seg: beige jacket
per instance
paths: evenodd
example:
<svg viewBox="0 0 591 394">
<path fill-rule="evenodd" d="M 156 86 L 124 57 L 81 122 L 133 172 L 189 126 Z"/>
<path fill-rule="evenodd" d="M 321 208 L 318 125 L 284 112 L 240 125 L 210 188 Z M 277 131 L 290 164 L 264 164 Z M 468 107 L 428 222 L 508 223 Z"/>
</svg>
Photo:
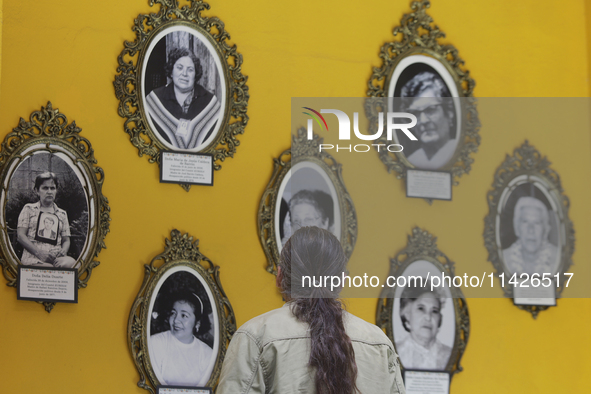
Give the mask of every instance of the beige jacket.
<svg viewBox="0 0 591 394">
<path fill-rule="evenodd" d="M 268 394 L 315 393 L 314 377 L 316 372 L 308 365 L 310 348 L 308 325 L 297 320 L 287 304 L 282 307 L 257 317 L 246 323 L 234 334 L 226 354 L 216 394 L 247 394 L 263 393 Z M 345 329 L 352 342 L 358 371 L 357 386 L 362 394 L 376 394 L 387 393 L 406 394 L 400 372 L 400 365 L 391 341 L 377 326 L 368 323 L 345 311 L 343 315 Z"/>
</svg>

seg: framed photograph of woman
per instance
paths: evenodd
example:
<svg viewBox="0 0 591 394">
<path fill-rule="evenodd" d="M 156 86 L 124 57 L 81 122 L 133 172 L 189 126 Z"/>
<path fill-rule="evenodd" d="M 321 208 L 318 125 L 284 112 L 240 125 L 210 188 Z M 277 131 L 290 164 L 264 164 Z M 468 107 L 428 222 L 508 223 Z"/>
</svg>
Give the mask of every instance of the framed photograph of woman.
<svg viewBox="0 0 591 394">
<path fill-rule="evenodd" d="M 403 133 L 393 133 L 394 142 L 405 147 L 402 151 L 393 153 L 383 149 L 377 152 L 389 171 L 395 171 L 399 178 L 405 177 L 407 169 L 449 171 L 455 179 L 470 171 L 473 160 L 470 155 L 477 150 L 480 140 L 478 133 L 480 125 L 473 93 L 475 82 L 463 66 L 464 62 L 459 56 L 457 50 L 450 44 L 443 45 L 441 41 L 443 35 L 439 29 L 432 28 L 433 20 L 425 11 L 431 6 L 428 0 L 415 2 L 412 13 L 404 15 L 399 26 L 394 29 L 394 36 L 401 36 L 400 40 L 387 43 L 382 47 L 380 58 L 384 60 L 380 68 L 375 68 L 368 83 L 368 96 L 375 98 L 389 98 L 384 102 L 380 100 L 367 100 L 366 113 L 370 122 L 370 130 L 377 129 L 380 112 L 404 112 L 416 115 L 417 125 L 410 129 L 416 140 L 411 139 Z M 390 143 L 383 137 L 378 143 Z"/>
<path fill-rule="evenodd" d="M 166 239 L 166 250 L 151 261 L 142 286 L 131 311 L 128 328 L 128 338 L 133 357 L 141 378 L 138 385 L 149 390 L 160 387 L 199 388 L 213 388 L 217 383 L 227 345 L 236 327 L 235 318 L 230 304 L 222 288 L 219 276 L 219 267 L 215 265 L 200 252 L 197 246 L 198 242 L 187 234 L 182 235 L 178 230 L 172 230 L 170 239 Z"/>
<path fill-rule="evenodd" d="M 437 249 L 436 238 L 426 231 L 416 227 L 409 237 L 407 247 L 390 260 L 390 276 L 397 278 L 396 286 L 383 292 L 382 297 L 379 301 L 376 315 L 378 326 L 386 330 L 387 334 L 394 343 L 402 365 L 405 370 L 447 372 L 451 374 L 461 371 L 460 360 L 466 347 L 469 335 L 469 317 L 466 301 L 460 289 L 444 283 L 434 282 L 429 278 L 454 275 L 453 263 L 441 252 Z"/>
<path fill-rule="evenodd" d="M 533 284 L 529 281 L 534 277 L 541 279 L 545 277 L 552 278 L 552 287 L 538 286 L 536 293 L 545 289 L 551 300 L 549 305 L 536 305 L 538 301 L 530 300 L 535 305 L 517 305 L 521 308 L 528 310 L 535 316 L 540 311 L 555 303 L 555 299 L 561 292 L 563 288 L 554 282 L 555 277 L 559 278 L 571 267 L 574 248 L 574 227 L 568 216 L 569 199 L 563 192 L 559 175 L 549 167 L 551 163 L 526 141 L 523 145 L 515 149 L 512 156 L 508 156 L 497 170 L 493 183 L 494 189 L 488 192 L 489 213 L 485 220 L 484 238 L 489 257 L 499 275 L 503 274 L 506 279 L 501 281 L 506 297 L 520 298 L 521 282 L 525 280 L 523 287 L 528 286 L 529 292 L 533 291 Z M 518 287 L 508 282 L 513 276 L 518 281 Z"/>
<path fill-rule="evenodd" d="M 241 74 L 242 57 L 236 50 L 236 46 L 229 46 L 226 41 L 229 37 L 222 22 L 218 18 L 201 15 L 201 11 L 210 5 L 201 1 L 193 1 L 190 6 L 179 7 L 177 2 L 155 0 L 155 6 L 160 8 L 160 12 L 137 16 L 133 30 L 137 33 L 134 43 L 127 42 L 119 57 L 118 74 L 114 82 L 116 95 L 120 101 L 119 114 L 126 119 L 125 129 L 141 155 L 147 155 L 151 162 L 158 162 L 160 150 L 170 150 L 180 152 L 198 152 L 213 154 L 215 170 L 220 168 L 219 162 L 228 157 L 232 157 L 239 143 L 235 135 L 243 133 L 248 119 L 246 112 L 249 97 L 246 77 Z M 217 34 L 212 34 L 211 28 L 218 30 Z M 133 57 L 132 61 L 125 61 L 129 55 Z"/>
<path fill-rule="evenodd" d="M 292 138 L 292 147 L 281 154 L 275 161 L 275 167 L 270 181 L 264 193 L 259 206 L 258 224 L 262 244 L 268 259 L 267 271 L 276 274 L 277 265 L 282 247 L 292 234 L 300 227 L 315 226 L 331 231 L 341 242 L 347 257 L 351 255 L 357 235 L 357 228 L 355 208 L 344 184 L 339 163 L 328 153 L 319 151 L 319 145 L 323 140 L 316 134 L 312 140 L 308 140 L 306 129 L 300 128 Z"/>
<path fill-rule="evenodd" d="M 30 115 L 30 122 L 20 121 L 18 127 L 5 137 L 0 158 L 0 177 L 4 180 L 0 192 L 0 222 L 2 226 L 0 233 L 0 247 L 3 258 L 4 274 L 11 287 L 16 285 L 17 266 L 68 268 L 78 268 L 79 278 L 78 287 L 85 287 L 92 271 L 100 262 L 93 260 L 104 246 L 104 238 L 109 229 L 109 208 L 107 199 L 102 195 L 103 171 L 98 167 L 89 141 L 80 135 L 80 130 L 74 123 L 68 124 L 66 117 L 49 104 Z M 53 303 L 46 303 L 46 308 L 51 310 Z"/>
</svg>

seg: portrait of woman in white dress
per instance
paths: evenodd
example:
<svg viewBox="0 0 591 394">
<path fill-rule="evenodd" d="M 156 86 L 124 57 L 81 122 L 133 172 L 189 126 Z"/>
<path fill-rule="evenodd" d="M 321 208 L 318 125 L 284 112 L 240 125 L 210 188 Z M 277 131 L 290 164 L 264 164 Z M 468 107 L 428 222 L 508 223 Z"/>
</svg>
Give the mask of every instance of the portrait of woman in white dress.
<svg viewBox="0 0 591 394">
<path fill-rule="evenodd" d="M 148 339 L 148 345 L 150 360 L 154 373 L 162 386 L 203 386 L 208 382 L 217 354 L 214 350 L 213 326 L 211 313 L 212 309 L 207 293 L 194 275 L 188 272 L 181 271 L 174 273 L 165 281 L 160 290 L 152 310 L 150 335 Z"/>
</svg>

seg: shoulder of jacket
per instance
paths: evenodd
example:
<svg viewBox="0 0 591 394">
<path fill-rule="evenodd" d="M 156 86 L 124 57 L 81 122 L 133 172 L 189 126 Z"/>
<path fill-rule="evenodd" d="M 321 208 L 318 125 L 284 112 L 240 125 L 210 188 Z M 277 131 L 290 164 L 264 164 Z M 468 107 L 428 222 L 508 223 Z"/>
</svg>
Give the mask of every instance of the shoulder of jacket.
<svg viewBox="0 0 591 394">
<path fill-rule="evenodd" d="M 393 349 L 393 345 L 391 341 L 383 331 L 379 327 L 364 320 L 348 312 L 344 311 L 343 314 L 343 320 L 347 333 L 353 342 L 360 342 L 373 345 L 385 345 Z"/>
<path fill-rule="evenodd" d="M 264 346 L 269 343 L 279 340 L 284 340 L 308 337 L 307 324 L 299 321 L 296 318 L 287 304 L 281 308 L 276 309 L 256 317 L 243 324 L 236 332 L 244 334 L 257 342 L 260 346 Z"/>
</svg>

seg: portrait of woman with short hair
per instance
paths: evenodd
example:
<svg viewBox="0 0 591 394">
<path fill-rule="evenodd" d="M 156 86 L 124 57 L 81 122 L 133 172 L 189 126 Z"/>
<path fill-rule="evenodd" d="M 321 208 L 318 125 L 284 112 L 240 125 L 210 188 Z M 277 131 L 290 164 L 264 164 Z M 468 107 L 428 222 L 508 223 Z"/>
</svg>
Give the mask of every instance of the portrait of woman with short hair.
<svg viewBox="0 0 591 394">
<path fill-rule="evenodd" d="M 73 268 L 76 264 L 76 260 L 67 255 L 70 248 L 70 227 L 67 213 L 56 205 L 54 201 L 59 189 L 59 182 L 56 175 L 51 172 L 44 172 L 35 178 L 34 191 L 39 198 L 39 202 L 26 204 L 19 214 L 17 232 L 17 240 L 23 247 L 23 253 L 21 259 L 21 264 L 28 265 L 69 268 Z M 57 232 L 52 229 L 57 222 Z"/>
<path fill-rule="evenodd" d="M 280 235 L 281 247 L 285 244 L 291 235 L 301 227 L 315 226 L 329 231 L 340 239 L 341 226 L 340 209 L 338 205 L 338 198 L 334 185 L 324 170 L 315 163 L 307 162 L 299 162 L 285 178 L 278 197 L 281 202 L 278 206 L 276 233 Z"/>
<path fill-rule="evenodd" d="M 166 386 L 204 386 L 209 380 L 216 360 L 219 343 L 219 338 L 215 338 L 213 308 L 208 293 L 194 271 L 187 268 L 177 270 L 163 280 L 151 307 L 150 328 L 147 339 L 150 363 L 154 373 L 160 384 Z"/>
<path fill-rule="evenodd" d="M 425 281 L 425 287 L 413 284 L 404 288 L 400 300 L 400 317 L 404 330 L 409 334 L 403 339 L 396 342 L 396 348 L 405 368 L 410 369 L 441 370 L 445 369 L 453 348 L 444 344 L 437 338 L 443 319 L 441 311 L 446 301 L 439 288 L 431 289 Z"/>
<path fill-rule="evenodd" d="M 560 257 L 560 234 L 557 214 L 552 207 L 552 199 L 550 195 L 540 183 L 524 182 L 514 187 L 505 197 L 502 202 L 503 206 L 500 217 L 499 236 L 501 249 L 499 252 L 507 269 L 510 273 L 525 274 L 542 273 L 554 274 L 558 268 Z"/>
<path fill-rule="evenodd" d="M 212 140 L 220 126 L 221 118 L 223 114 L 223 95 L 220 77 L 214 57 L 215 56 L 194 32 L 177 30 L 160 37 L 149 51 L 146 69 L 147 74 L 144 83 L 146 115 L 156 137 L 174 150 L 183 150 L 198 151 L 206 146 Z"/>
<path fill-rule="evenodd" d="M 422 54 L 409 56 L 401 60 L 394 70 L 390 83 L 388 93 L 390 97 L 399 98 L 392 101 L 395 107 L 391 109 L 401 112 L 411 113 L 417 118 L 417 124 L 410 130 L 418 140 L 414 141 L 403 135 L 395 135 L 396 142 L 404 145 L 404 154 L 409 163 L 417 169 L 430 170 L 439 170 L 450 166 L 460 140 L 461 128 L 461 116 L 457 103 L 453 99 L 458 97 L 458 90 L 451 75 L 442 63 L 431 57 Z"/>
<path fill-rule="evenodd" d="M 392 275 L 404 278 L 395 289 L 391 312 L 392 338 L 404 369 L 413 370 L 451 371 L 449 365 L 454 349 L 457 349 L 458 329 L 456 318 L 458 311 L 450 288 L 447 283 L 432 284 L 432 277 L 441 277 L 443 271 L 433 263 L 427 260 L 417 259 L 406 266 L 403 271 Z M 449 276 L 449 271 L 444 274 Z"/>
</svg>

